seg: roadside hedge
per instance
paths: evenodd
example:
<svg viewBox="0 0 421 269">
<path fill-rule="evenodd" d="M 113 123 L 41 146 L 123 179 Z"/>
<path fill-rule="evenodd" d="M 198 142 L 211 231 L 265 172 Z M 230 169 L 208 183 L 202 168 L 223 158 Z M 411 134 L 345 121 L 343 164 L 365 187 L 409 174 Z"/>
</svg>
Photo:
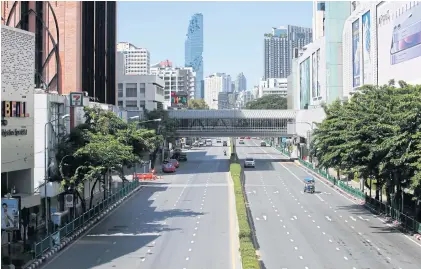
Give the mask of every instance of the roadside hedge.
<svg viewBox="0 0 421 269">
<path fill-rule="evenodd" d="M 242 269 L 258 269 L 260 268 L 258 259 L 256 254 L 256 250 L 253 245 L 252 236 L 252 232 L 248 222 L 245 202 L 244 198 L 240 179 L 241 169 L 241 165 L 238 163 L 230 163 L 230 171 L 234 186 L 234 190 L 236 202 L 236 209 L 239 226 L 239 233 L 240 249 L 242 264 Z"/>
</svg>

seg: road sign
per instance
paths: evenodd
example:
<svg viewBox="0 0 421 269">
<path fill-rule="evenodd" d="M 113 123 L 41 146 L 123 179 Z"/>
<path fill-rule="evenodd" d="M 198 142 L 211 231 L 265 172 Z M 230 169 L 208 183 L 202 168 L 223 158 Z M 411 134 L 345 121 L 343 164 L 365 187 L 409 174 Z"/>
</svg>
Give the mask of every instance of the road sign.
<svg viewBox="0 0 421 269">
<path fill-rule="evenodd" d="M 83 106 L 83 93 L 81 92 L 74 92 L 70 93 L 70 106 L 73 107 L 79 107 Z"/>
</svg>

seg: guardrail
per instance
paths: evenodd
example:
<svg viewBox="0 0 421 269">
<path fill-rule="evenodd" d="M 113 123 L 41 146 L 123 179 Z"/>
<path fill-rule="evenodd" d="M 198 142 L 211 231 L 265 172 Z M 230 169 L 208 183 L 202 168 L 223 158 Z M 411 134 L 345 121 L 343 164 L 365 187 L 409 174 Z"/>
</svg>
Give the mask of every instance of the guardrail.
<svg viewBox="0 0 421 269">
<path fill-rule="evenodd" d="M 74 232 L 83 227 L 89 222 L 95 218 L 103 211 L 108 208 L 119 200 L 124 197 L 141 184 L 139 181 L 133 181 L 128 183 L 115 193 L 110 196 L 91 209 L 72 221 L 58 229 L 58 230 L 41 240 L 41 241 L 34 244 L 34 258 L 39 258 L 46 252 L 52 248 L 58 245 L 67 237 L 73 234 Z"/>
<path fill-rule="evenodd" d="M 323 170 L 313 167 L 313 164 L 301 159 L 297 160 L 304 166 L 310 170 L 326 179 L 339 188 L 343 191 L 355 197 L 365 201 L 364 206 L 369 210 L 374 213 L 379 214 L 385 217 L 386 219 L 396 221 L 393 223 L 408 231 L 416 233 L 421 234 L 421 223 L 417 221 L 412 217 L 405 214 L 401 211 L 377 200 L 365 194 L 361 190 L 348 185 L 334 177 L 330 175 Z M 290 154 L 282 148 L 274 147 L 279 151 L 285 155 L 290 157 Z"/>
</svg>

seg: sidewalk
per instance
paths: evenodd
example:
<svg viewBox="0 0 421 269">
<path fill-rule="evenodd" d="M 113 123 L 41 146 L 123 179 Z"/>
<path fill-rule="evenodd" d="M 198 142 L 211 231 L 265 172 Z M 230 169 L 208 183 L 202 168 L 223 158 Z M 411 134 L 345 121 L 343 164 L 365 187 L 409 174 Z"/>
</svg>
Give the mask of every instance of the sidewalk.
<svg viewBox="0 0 421 269">
<path fill-rule="evenodd" d="M 37 228 L 33 236 L 27 236 L 26 244 L 29 244 L 29 249 L 24 250 L 23 240 L 18 241 L 10 243 L 10 250 L 12 262 L 17 268 L 21 268 L 30 261 L 34 259 L 34 246 L 36 242 L 40 242 L 47 237 L 46 236 L 45 222 L 42 218 L 42 220 L 38 221 Z M 112 180 L 111 187 L 111 191 L 106 193 L 107 198 L 114 194 L 118 193 L 122 189 L 123 185 L 121 178 L 116 174 L 111 175 Z M 2 232 L 2 245 L 1 247 L 2 259 L 9 256 L 9 246 L 7 243 L 7 234 Z M 104 201 L 104 191 L 95 192 L 94 197 L 92 204 L 92 208 L 98 205 Z M 124 172 L 125 176 L 128 181 L 132 181 L 133 177 L 133 173 L 134 169 L 125 169 Z M 82 215 L 82 207 L 78 206 L 76 213 L 76 219 Z M 85 199 L 86 210 L 89 210 L 90 200 L 90 196 Z M 137 172 L 143 172 L 143 168 L 139 165 L 137 168 Z M 49 231 L 52 233 L 57 232 L 57 228 Z M 4 241 L 7 244 L 3 244 Z M 62 227 L 65 225 L 64 223 Z M 2 265 L 4 264 L 2 261 Z"/>
</svg>

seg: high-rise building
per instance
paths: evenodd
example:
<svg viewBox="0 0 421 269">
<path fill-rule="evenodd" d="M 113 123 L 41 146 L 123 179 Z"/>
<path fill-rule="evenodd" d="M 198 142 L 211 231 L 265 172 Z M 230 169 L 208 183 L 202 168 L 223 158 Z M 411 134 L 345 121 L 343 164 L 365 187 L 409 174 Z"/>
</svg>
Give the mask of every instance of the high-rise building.
<svg viewBox="0 0 421 269">
<path fill-rule="evenodd" d="M 273 27 L 272 32 L 264 34 L 264 79 L 271 78 L 286 78 L 291 72 L 291 65 L 294 49 L 298 48 L 299 49 L 308 44 L 312 41 L 312 29 L 310 28 L 289 25 L 286 27 L 278 27 L 280 28 Z"/>
<path fill-rule="evenodd" d="M 6 25 L 35 33 L 35 87 L 43 89 L 47 92 L 56 92 L 65 95 L 71 92 L 86 91 L 94 101 L 116 105 L 116 76 L 115 72 L 116 40 L 116 1 L 97 1 L 93 2 L 87 1 L 59 1 L 55 2 L 41 1 L 1 1 L 2 24 Z"/>
<path fill-rule="evenodd" d="M 325 20 L 325 1 L 313 1 L 313 11 L 312 26 L 313 42 L 318 39 L 324 36 L 325 26 L 324 24 Z"/>
<path fill-rule="evenodd" d="M 181 104 L 177 101 L 177 96 L 187 96 L 187 99 L 194 97 L 195 89 L 196 75 L 192 67 L 173 67 L 172 62 L 168 60 L 156 64 L 151 67 L 151 74 L 159 77 L 165 81 L 165 88 L 164 86 L 165 94 L 165 102 L 167 107 L 180 107 Z"/>
<path fill-rule="evenodd" d="M 235 88 L 238 92 L 245 91 L 247 88 L 247 82 L 246 78 L 242 72 L 237 75 L 237 78 L 235 82 Z"/>
<path fill-rule="evenodd" d="M 145 75 L 150 74 L 150 54 L 148 50 L 144 48 L 139 48 L 128 42 L 119 42 L 117 45 L 117 51 L 124 53 L 124 71 L 126 75 Z"/>
<path fill-rule="evenodd" d="M 215 73 L 205 78 L 204 82 L 205 94 L 204 100 L 211 109 L 217 109 L 218 107 L 218 96 L 219 92 L 231 92 L 231 84 L 232 86 L 231 78 L 230 76 L 225 74 L 226 73 Z"/>
<path fill-rule="evenodd" d="M 185 67 L 192 67 L 194 72 L 196 72 L 195 99 L 204 99 L 203 62 L 203 14 L 199 13 L 195 13 L 190 20 L 186 37 L 185 46 Z"/>
</svg>

